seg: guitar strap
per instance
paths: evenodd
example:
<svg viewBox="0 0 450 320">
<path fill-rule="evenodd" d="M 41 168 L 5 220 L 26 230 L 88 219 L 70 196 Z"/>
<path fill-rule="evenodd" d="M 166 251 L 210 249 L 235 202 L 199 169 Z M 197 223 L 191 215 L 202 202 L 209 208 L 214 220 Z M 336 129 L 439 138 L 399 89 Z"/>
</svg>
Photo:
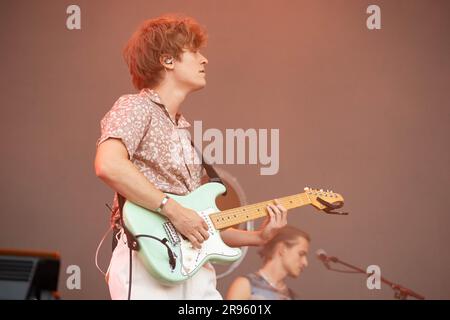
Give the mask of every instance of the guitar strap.
<svg viewBox="0 0 450 320">
<path fill-rule="evenodd" d="M 206 172 L 209 178 L 209 182 L 217 182 L 223 184 L 225 187 L 224 183 L 215 169 L 209 162 L 208 160 L 204 158 L 203 153 L 200 152 L 197 148 L 192 140 L 191 139 L 191 144 L 201 159 L 201 161 L 202 165 Z M 225 191 L 226 192 L 222 195 L 226 195 L 227 192 Z"/>
</svg>

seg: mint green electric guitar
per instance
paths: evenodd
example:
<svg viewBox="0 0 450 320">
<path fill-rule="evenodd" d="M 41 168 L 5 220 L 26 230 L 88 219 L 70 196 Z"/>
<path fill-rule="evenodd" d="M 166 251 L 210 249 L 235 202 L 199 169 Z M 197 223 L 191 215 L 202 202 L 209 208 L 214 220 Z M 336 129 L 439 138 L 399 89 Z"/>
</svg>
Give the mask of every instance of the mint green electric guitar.
<svg viewBox="0 0 450 320">
<path fill-rule="evenodd" d="M 201 249 L 195 249 L 188 240 L 184 238 L 164 216 L 145 209 L 129 201 L 125 202 L 123 209 L 124 222 L 129 231 L 137 237 L 138 247 L 138 256 L 147 268 L 150 274 L 164 284 L 177 284 L 190 278 L 208 261 L 220 263 L 230 263 L 237 260 L 241 255 L 241 249 L 227 246 L 220 237 L 220 230 L 268 215 L 266 206 L 274 201 L 268 201 L 223 211 L 219 210 L 216 206 L 215 199 L 226 191 L 225 186 L 219 183 L 213 182 L 205 184 L 186 196 L 168 195 L 182 205 L 195 211 L 206 221 L 209 227 L 209 238 L 203 242 Z M 279 199 L 280 203 L 288 209 L 311 204 L 317 208 L 329 213 L 337 213 L 330 210 L 342 207 L 343 201 L 342 196 L 331 191 L 327 191 L 305 188 L 305 192 Z"/>
</svg>

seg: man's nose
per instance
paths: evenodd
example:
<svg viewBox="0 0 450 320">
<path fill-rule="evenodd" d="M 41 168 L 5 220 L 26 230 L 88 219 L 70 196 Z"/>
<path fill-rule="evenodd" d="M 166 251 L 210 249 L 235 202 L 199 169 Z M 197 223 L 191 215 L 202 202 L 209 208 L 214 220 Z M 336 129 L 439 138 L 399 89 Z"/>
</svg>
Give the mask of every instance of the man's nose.
<svg viewBox="0 0 450 320">
<path fill-rule="evenodd" d="M 201 57 L 201 64 L 206 64 L 204 65 L 208 64 L 208 59 L 204 56 L 201 54 L 200 53 Z"/>
</svg>

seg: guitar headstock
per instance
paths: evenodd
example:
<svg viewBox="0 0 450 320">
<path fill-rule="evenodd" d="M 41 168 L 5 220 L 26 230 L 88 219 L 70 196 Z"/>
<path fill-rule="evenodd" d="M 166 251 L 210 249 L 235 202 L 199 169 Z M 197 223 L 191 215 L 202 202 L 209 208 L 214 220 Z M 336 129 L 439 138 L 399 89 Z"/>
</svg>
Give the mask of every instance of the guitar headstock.
<svg viewBox="0 0 450 320">
<path fill-rule="evenodd" d="M 304 190 L 310 201 L 313 206 L 320 210 L 323 210 L 328 213 L 343 214 L 347 213 L 332 212 L 331 210 L 337 209 L 342 207 L 344 203 L 343 197 L 339 194 L 329 190 L 326 191 L 322 189 L 314 189 L 307 187 Z"/>
</svg>

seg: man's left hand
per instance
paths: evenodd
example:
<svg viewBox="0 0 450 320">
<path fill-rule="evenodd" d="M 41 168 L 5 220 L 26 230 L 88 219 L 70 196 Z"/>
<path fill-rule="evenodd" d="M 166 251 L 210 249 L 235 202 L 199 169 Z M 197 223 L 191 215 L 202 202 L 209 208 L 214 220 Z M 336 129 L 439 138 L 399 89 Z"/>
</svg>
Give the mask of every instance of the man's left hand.
<svg viewBox="0 0 450 320">
<path fill-rule="evenodd" d="M 287 225 L 287 209 L 282 205 L 280 203 L 277 199 L 274 199 L 275 204 L 268 204 L 267 209 L 269 215 L 266 219 L 261 226 L 260 231 L 260 237 L 263 245 L 271 240 L 280 230 L 282 228 Z"/>
</svg>

